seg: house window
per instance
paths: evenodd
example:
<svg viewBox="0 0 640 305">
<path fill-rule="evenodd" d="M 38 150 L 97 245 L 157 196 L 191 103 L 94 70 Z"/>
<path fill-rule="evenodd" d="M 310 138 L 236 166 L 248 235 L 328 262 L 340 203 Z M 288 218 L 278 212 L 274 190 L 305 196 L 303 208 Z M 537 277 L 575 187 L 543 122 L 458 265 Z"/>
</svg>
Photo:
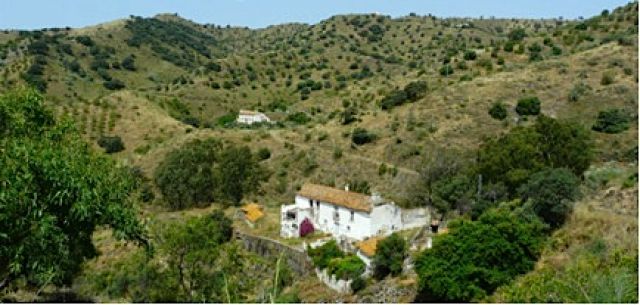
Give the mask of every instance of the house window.
<svg viewBox="0 0 640 305">
<path fill-rule="evenodd" d="M 295 220 L 296 218 L 296 213 L 291 211 L 287 211 L 289 212 L 286 212 L 286 216 L 287 220 Z"/>
<path fill-rule="evenodd" d="M 350 220 L 353 221 L 354 221 L 354 215 L 355 215 L 354 211 L 351 211 L 350 214 Z"/>
<path fill-rule="evenodd" d="M 316 207 L 318 210 L 320 206 L 320 202 L 318 201 L 316 201 Z"/>
<path fill-rule="evenodd" d="M 347 231 L 350 231 L 350 226 L 347 226 Z"/>
<path fill-rule="evenodd" d="M 309 199 L 309 203 L 311 208 L 313 207 L 313 200 L 311 199 Z"/>
</svg>

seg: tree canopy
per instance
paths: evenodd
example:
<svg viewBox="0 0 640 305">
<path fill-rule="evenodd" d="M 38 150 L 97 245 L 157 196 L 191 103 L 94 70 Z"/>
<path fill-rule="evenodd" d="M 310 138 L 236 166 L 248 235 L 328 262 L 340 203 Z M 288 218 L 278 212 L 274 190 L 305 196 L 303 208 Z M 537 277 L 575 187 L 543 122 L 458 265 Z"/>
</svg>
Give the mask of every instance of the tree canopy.
<svg viewBox="0 0 640 305">
<path fill-rule="evenodd" d="M 201 140 L 196 139 L 169 153 L 155 171 L 155 182 L 169 206 L 174 209 L 181 209 L 187 207 L 211 202 L 213 198 L 214 179 L 213 166 L 218 157 L 219 152 L 222 148 L 222 144 L 218 141 L 214 139 Z"/>
<path fill-rule="evenodd" d="M 593 158 L 593 145 L 588 131 L 578 124 L 553 119 L 541 115 L 532 127 L 516 127 L 503 136 L 486 141 L 481 147 L 478 153 L 478 161 L 477 170 L 487 182 L 494 183 L 503 182 L 509 190 L 510 194 L 515 195 L 518 187 L 527 181 L 530 175 L 546 167 L 557 168 L 564 167 L 570 169 L 576 176 L 581 176 L 588 167 Z"/>
<path fill-rule="evenodd" d="M 224 146 L 217 139 L 211 138 L 204 140 L 196 139 L 169 153 L 155 171 L 155 182 L 162 193 L 165 200 L 172 209 L 179 209 L 211 203 L 215 200 L 219 200 L 224 203 L 239 204 L 245 195 L 258 191 L 261 183 L 268 178 L 268 172 L 259 164 L 258 157 L 252 153 L 248 147 Z"/>
<path fill-rule="evenodd" d="M 114 162 L 92 151 L 68 122 L 56 123 L 51 112 L 44 107 L 43 99 L 37 92 L 29 90 L 19 90 L 0 97 L 0 192 L 0 286 L 6 286 L 16 279 L 23 278 L 29 284 L 40 286 L 48 284 L 60 285 L 69 283 L 79 270 L 83 260 L 98 255 L 90 237 L 96 228 L 104 225 L 112 227 L 117 238 L 124 238 L 146 244 L 145 230 L 129 197 L 139 184 L 127 168 L 117 166 Z"/>
<path fill-rule="evenodd" d="M 240 203 L 246 194 L 254 193 L 258 191 L 260 184 L 268 178 L 268 172 L 260 166 L 256 156 L 252 154 L 250 149 L 246 146 L 238 147 L 230 146 L 221 153 L 219 161 L 216 167 L 215 177 L 217 193 L 222 201 L 236 205 Z"/>
<path fill-rule="evenodd" d="M 435 239 L 432 248 L 424 251 L 418 256 L 415 263 L 418 276 L 419 293 L 417 298 L 418 302 L 463 302 L 478 301 L 490 294 L 498 287 L 507 283 L 518 275 L 525 273 L 533 268 L 545 237 L 544 226 L 537 218 L 524 218 L 505 208 L 488 210 L 477 221 L 461 220 L 452 221 L 449 225 L 449 233 Z"/>
<path fill-rule="evenodd" d="M 579 180 L 570 170 L 563 168 L 556 168 L 552 169 L 546 169 L 532 175 L 525 185 L 518 189 L 524 202 L 531 199 L 532 211 L 553 228 L 557 228 L 564 223 L 569 213 L 572 209 L 573 201 L 577 199 L 579 195 Z"/>
</svg>

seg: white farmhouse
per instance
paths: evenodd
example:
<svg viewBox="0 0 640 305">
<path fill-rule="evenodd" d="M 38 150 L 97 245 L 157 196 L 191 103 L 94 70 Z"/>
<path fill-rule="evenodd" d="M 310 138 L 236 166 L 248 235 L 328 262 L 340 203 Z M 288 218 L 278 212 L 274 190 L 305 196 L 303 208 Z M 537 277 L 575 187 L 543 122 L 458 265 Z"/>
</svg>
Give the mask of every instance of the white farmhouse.
<svg viewBox="0 0 640 305">
<path fill-rule="evenodd" d="M 299 230 L 301 223 L 307 219 L 311 222 L 315 230 L 319 230 L 331 234 L 337 238 L 344 239 L 363 240 L 369 237 L 380 235 L 387 235 L 402 229 L 402 210 L 392 202 L 387 202 L 378 195 L 369 196 L 364 194 L 308 183 L 303 185 L 295 198 L 295 204 L 281 206 L 281 237 L 299 237 Z"/>
<path fill-rule="evenodd" d="M 270 122 L 271 120 L 263 113 L 254 111 L 244 110 L 240 110 L 239 113 L 238 117 L 236 121 L 241 124 L 246 124 L 250 125 L 255 123 L 266 122 Z"/>
</svg>

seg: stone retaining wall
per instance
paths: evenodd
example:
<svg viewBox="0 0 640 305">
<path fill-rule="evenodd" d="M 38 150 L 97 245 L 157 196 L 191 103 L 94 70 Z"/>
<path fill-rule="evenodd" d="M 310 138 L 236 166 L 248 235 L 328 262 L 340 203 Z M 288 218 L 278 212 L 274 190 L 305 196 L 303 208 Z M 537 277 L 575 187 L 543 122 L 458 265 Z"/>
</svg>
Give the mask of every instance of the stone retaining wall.
<svg viewBox="0 0 640 305">
<path fill-rule="evenodd" d="M 283 258 L 285 258 L 288 266 L 295 272 L 300 275 L 305 275 L 313 270 L 312 263 L 306 252 L 302 249 L 295 248 L 284 244 L 276 240 L 265 237 L 253 235 L 238 231 L 234 231 L 235 238 L 239 240 L 247 250 L 264 257 L 277 259 L 281 253 L 284 253 Z"/>
</svg>

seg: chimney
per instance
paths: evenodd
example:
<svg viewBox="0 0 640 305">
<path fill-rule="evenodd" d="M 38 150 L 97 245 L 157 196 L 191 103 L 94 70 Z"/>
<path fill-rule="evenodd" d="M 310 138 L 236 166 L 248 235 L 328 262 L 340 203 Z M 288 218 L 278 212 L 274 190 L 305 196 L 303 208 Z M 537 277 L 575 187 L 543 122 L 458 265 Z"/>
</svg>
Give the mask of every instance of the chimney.
<svg viewBox="0 0 640 305">
<path fill-rule="evenodd" d="M 345 191 L 349 191 L 349 186 L 347 183 L 344 188 Z"/>
<path fill-rule="evenodd" d="M 373 204 L 376 205 L 383 203 L 384 201 L 382 197 L 379 193 L 375 192 L 374 191 L 370 197 Z"/>
</svg>

